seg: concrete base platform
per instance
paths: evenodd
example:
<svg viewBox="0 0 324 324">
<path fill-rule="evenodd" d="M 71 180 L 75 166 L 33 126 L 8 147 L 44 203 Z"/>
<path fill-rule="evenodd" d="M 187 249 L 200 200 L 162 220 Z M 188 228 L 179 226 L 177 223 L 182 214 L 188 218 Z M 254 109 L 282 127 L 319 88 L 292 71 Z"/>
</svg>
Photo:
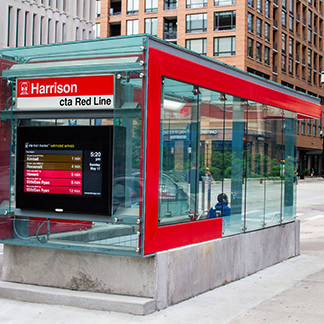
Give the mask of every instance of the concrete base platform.
<svg viewBox="0 0 324 324">
<path fill-rule="evenodd" d="M 124 312 L 143 315 L 160 310 L 228 283 L 248 276 L 260 270 L 300 254 L 300 222 L 296 221 L 282 225 L 187 246 L 160 252 L 155 255 L 145 258 L 49 249 L 23 246 L 4 245 L 3 281 L 0 286 L 0 297 L 11 298 L 27 301 L 50 303 L 96 309 Z"/>
<path fill-rule="evenodd" d="M 31 285 L 6 282 L 0 281 L 0 298 L 10 299 L 29 302 L 57 305 L 77 307 L 86 309 L 106 311 L 112 311 L 137 315 L 146 315 L 156 311 L 155 300 L 150 298 L 117 295 L 100 293 L 75 291 L 63 289 Z"/>
</svg>

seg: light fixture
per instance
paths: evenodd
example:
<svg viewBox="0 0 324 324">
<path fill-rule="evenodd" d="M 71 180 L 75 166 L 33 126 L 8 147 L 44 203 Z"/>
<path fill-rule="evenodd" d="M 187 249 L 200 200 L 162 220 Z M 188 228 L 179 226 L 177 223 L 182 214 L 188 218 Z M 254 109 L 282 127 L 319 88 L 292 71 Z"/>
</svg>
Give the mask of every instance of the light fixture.
<svg viewBox="0 0 324 324">
<path fill-rule="evenodd" d="M 182 109 L 185 105 L 187 103 L 183 102 L 177 101 L 166 99 L 164 99 L 163 105 L 165 109 L 173 111 L 178 111 Z"/>
</svg>

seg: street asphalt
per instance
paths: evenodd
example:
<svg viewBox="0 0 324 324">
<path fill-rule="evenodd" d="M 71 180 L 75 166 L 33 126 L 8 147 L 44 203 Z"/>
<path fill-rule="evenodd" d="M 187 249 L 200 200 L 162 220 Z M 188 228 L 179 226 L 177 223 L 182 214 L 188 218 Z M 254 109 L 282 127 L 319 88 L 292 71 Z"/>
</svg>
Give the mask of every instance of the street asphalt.
<svg viewBox="0 0 324 324">
<path fill-rule="evenodd" d="M 291 323 L 324 324 L 324 201 L 323 197 L 324 179 L 319 178 L 299 180 L 298 189 L 298 202 L 297 215 L 301 222 L 301 255 L 297 257 L 287 260 L 240 280 L 218 288 L 166 309 L 146 316 L 140 316 L 118 313 L 87 310 L 78 308 L 41 304 L 36 304 L 4 299 L 0 299 L 0 323 L 31 323 L 35 324 L 60 323 L 166 323 L 236 323 L 252 324 L 257 323 Z M 2 256 L 2 245 L 0 251 L 0 263 Z"/>
</svg>

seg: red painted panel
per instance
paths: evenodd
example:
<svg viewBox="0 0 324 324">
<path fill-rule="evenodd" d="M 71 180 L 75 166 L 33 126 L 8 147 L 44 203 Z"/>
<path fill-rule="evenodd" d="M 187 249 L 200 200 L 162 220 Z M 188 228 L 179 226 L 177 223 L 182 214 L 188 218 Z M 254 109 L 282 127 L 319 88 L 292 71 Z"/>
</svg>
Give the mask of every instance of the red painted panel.
<svg viewBox="0 0 324 324">
<path fill-rule="evenodd" d="M 316 118 L 320 117 L 320 106 L 292 96 L 258 85 L 223 72 L 218 71 L 153 48 L 149 48 L 148 84 L 147 105 L 147 140 L 146 144 L 147 154 L 145 190 L 146 194 L 145 205 L 145 220 L 144 255 L 168 249 L 218 238 L 222 236 L 222 218 L 158 227 L 158 208 L 159 192 L 158 194 L 160 148 L 158 144 L 160 140 L 161 96 L 161 77 L 164 76 L 193 84 L 213 90 L 222 92 L 282 108 Z"/>
</svg>

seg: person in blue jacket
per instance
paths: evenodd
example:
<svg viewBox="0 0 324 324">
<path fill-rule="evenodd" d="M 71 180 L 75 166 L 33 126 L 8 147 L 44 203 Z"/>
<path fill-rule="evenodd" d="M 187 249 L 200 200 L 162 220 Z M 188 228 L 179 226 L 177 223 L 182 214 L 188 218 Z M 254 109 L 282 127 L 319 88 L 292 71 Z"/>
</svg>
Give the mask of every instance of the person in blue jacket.
<svg viewBox="0 0 324 324">
<path fill-rule="evenodd" d="M 229 206 L 228 208 L 228 198 L 226 194 L 224 193 L 220 193 L 217 198 L 218 202 L 215 206 L 210 209 L 206 217 L 207 219 L 212 218 L 221 217 L 230 216 L 231 210 Z"/>
</svg>

